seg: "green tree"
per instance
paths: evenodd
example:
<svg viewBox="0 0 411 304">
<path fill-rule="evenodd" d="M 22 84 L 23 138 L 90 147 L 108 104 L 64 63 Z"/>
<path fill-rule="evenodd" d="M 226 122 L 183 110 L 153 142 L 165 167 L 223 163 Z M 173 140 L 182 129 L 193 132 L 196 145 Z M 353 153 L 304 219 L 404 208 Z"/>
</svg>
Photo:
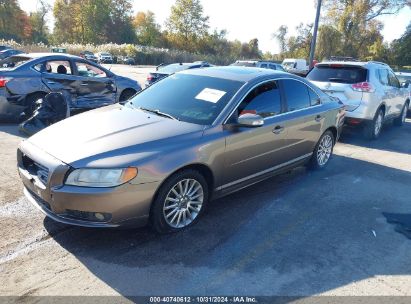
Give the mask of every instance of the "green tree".
<svg viewBox="0 0 411 304">
<path fill-rule="evenodd" d="M 29 22 L 28 17 L 24 11 L 20 7 L 17 0 L 0 0 L 0 39 L 13 39 L 17 41 L 25 41 L 29 39 L 31 35 L 31 26 Z"/>
<path fill-rule="evenodd" d="M 340 32 L 334 27 L 330 25 L 326 24 L 319 27 L 319 31 L 316 50 L 316 59 L 319 60 L 329 59 L 332 56 L 340 56 L 345 55 L 341 51 L 341 42 L 342 36 Z"/>
<path fill-rule="evenodd" d="M 143 45 L 152 46 L 160 46 L 163 42 L 161 30 L 160 25 L 156 24 L 154 12 L 148 11 L 146 12 L 138 12 L 134 18 L 133 23 L 136 33 L 138 43 Z"/>
<path fill-rule="evenodd" d="M 134 43 L 136 40 L 136 36 L 135 32 L 133 28 L 132 8 L 132 4 L 130 0 L 110 0 L 111 4 L 109 5 L 110 23 L 108 27 L 106 28 L 107 32 L 107 37 L 110 42 L 119 43 Z"/>
<path fill-rule="evenodd" d="M 32 30 L 31 35 L 31 41 L 37 43 L 39 42 L 48 43 L 49 30 L 47 26 L 47 21 L 46 17 L 48 12 L 51 8 L 50 4 L 48 4 L 45 0 L 41 0 L 37 3 L 39 3 L 39 7 L 36 12 L 31 13 L 29 17 L 29 21 L 31 25 Z"/>
<path fill-rule="evenodd" d="M 281 25 L 278 29 L 273 35 L 273 39 L 274 37 L 278 42 L 280 46 L 280 51 L 281 53 L 285 53 L 287 50 L 287 38 L 286 38 L 288 31 L 288 27 L 285 25 Z"/>
<path fill-rule="evenodd" d="M 411 21 L 410 23 L 407 27 L 405 33 L 398 39 L 393 41 L 391 45 L 392 55 L 392 59 L 394 64 L 400 66 L 410 66 L 411 64 L 411 51 L 410 53 L 411 47 Z"/>
<path fill-rule="evenodd" d="M 176 0 L 176 4 L 172 6 L 170 16 L 166 23 L 169 39 L 171 43 L 179 48 L 195 52 L 198 41 L 207 34 L 209 26 L 208 21 L 209 17 L 204 15 L 202 6 L 199 0 Z"/>
</svg>

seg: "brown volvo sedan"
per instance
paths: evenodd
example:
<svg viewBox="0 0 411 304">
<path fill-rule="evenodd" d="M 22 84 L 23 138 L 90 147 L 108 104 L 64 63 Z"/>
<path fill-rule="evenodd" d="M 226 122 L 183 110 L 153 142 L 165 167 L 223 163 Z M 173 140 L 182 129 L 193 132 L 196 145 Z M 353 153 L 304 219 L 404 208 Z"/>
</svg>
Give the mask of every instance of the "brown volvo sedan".
<svg viewBox="0 0 411 304">
<path fill-rule="evenodd" d="M 327 165 L 344 120 L 344 108 L 342 104 L 326 95 L 304 79 L 287 73 L 264 69 L 235 67 L 215 67 L 180 72 L 163 79 L 137 94 L 125 105 L 112 105 L 72 117 L 49 127 L 21 143 L 17 153 L 19 173 L 24 184 L 24 191 L 29 200 L 43 212 L 56 221 L 74 225 L 94 227 L 115 227 L 128 224 L 143 225 L 150 223 L 159 232 L 177 231 L 196 222 L 210 199 L 222 196 L 294 167 L 306 164 L 313 168 L 322 168 Z"/>
</svg>

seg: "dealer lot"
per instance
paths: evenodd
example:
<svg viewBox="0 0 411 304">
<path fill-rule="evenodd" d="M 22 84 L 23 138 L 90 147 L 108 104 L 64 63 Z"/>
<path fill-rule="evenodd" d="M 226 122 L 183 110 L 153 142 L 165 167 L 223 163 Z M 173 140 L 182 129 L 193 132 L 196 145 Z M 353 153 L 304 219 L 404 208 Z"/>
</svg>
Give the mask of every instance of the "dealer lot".
<svg viewBox="0 0 411 304">
<path fill-rule="evenodd" d="M 190 229 L 176 234 L 158 236 L 148 228 L 131 230 L 103 230 L 82 228 L 63 225 L 46 218 L 23 198 L 21 184 L 17 175 L 15 155 L 20 136 L 15 125 L 0 125 L 0 267 L 1 295 L 225 295 L 287 295 L 310 296 L 321 294 L 334 295 L 411 295 L 411 240 L 394 230 L 395 226 L 386 222 L 385 213 L 411 214 L 411 119 L 401 129 L 387 125 L 378 141 L 368 142 L 355 132 L 346 132 L 334 149 L 335 154 L 326 170 L 311 172 L 301 167 L 287 174 L 273 178 L 211 203 L 202 220 Z M 148 69 L 129 68 L 113 65 L 112 71 L 126 76 L 130 73 L 141 83 Z"/>
</svg>

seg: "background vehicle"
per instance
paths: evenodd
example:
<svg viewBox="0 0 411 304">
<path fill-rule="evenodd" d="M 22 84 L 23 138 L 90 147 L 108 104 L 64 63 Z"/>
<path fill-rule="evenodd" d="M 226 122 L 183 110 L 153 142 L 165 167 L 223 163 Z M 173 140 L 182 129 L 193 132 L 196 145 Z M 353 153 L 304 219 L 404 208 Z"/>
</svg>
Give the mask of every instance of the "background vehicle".
<svg viewBox="0 0 411 304">
<path fill-rule="evenodd" d="M 67 49 L 65 48 L 57 47 L 53 47 L 55 48 L 51 48 L 51 52 L 54 53 L 61 53 L 63 54 L 67 53 Z"/>
<path fill-rule="evenodd" d="M 189 63 L 177 63 L 165 65 L 161 65 L 156 68 L 156 72 L 153 72 L 148 75 L 147 78 L 145 85 L 148 86 L 157 81 L 161 79 L 177 72 L 189 69 L 194 69 L 208 67 L 213 66 L 207 62 L 203 61 L 195 61 L 197 62 Z"/>
<path fill-rule="evenodd" d="M 307 79 L 316 85 L 329 95 L 339 99 L 346 105 L 347 111 L 347 123 L 351 125 L 363 125 L 364 129 L 364 135 L 370 139 L 376 139 L 379 135 L 384 122 L 388 120 L 394 120 L 395 125 L 401 125 L 404 123 L 409 102 L 406 97 L 405 90 L 401 89 L 400 84 L 398 80 L 389 66 L 383 63 L 371 61 L 369 62 L 348 62 L 332 61 L 330 62 L 323 62 L 316 65 L 307 76 Z"/>
<path fill-rule="evenodd" d="M 9 49 L 13 49 L 11 47 L 4 45 L 0 45 L 0 51 L 6 50 Z"/>
<path fill-rule="evenodd" d="M 127 56 L 119 56 L 117 59 L 117 63 L 125 64 L 130 65 L 135 65 L 135 61 L 134 58 Z"/>
<path fill-rule="evenodd" d="M 411 115 L 411 73 L 409 72 L 397 72 L 395 73 L 400 83 L 401 87 L 405 89 L 407 93 L 406 93 L 408 96 L 407 101 L 408 99 L 408 114 Z"/>
<path fill-rule="evenodd" d="M 114 105 L 72 117 L 46 128 L 22 143 L 18 151 L 18 168 L 28 199 L 54 220 L 75 225 L 97 227 L 113 227 L 130 224 L 144 225 L 149 221 L 158 232 L 178 231 L 197 222 L 209 199 L 226 195 L 291 168 L 305 164 L 313 168 L 323 168 L 328 164 L 344 118 L 344 106 L 305 80 L 293 75 L 268 70 L 234 67 L 216 67 L 207 69 L 194 69 L 182 71 L 155 83 L 135 96 L 125 105 Z M 99 128 L 88 128 L 92 124 Z"/>
<path fill-rule="evenodd" d="M 80 57 L 81 57 L 88 60 L 96 63 L 98 62 L 98 58 L 95 56 L 93 52 L 89 51 L 84 51 L 80 53 Z"/>
<path fill-rule="evenodd" d="M 308 73 L 309 69 L 309 67 L 305 59 L 292 59 L 288 58 L 283 60 L 282 65 L 287 72 L 302 76 L 304 76 Z"/>
<path fill-rule="evenodd" d="M 131 79 L 119 76 L 98 65 L 76 56 L 66 54 L 40 53 L 15 55 L 0 62 L 0 78 L 0 122 L 15 122 L 19 120 L 20 114 L 30 115 L 34 109 L 35 101 L 50 92 L 62 92 L 70 101 L 70 109 L 79 110 L 89 109 L 125 101 L 141 89 L 138 83 Z"/>
<path fill-rule="evenodd" d="M 285 72 L 284 68 L 279 64 L 271 61 L 253 60 L 238 60 L 234 63 L 230 65 L 233 66 L 237 66 L 252 67 L 265 68 L 269 69 L 282 71 Z"/>
<path fill-rule="evenodd" d="M 14 55 L 21 54 L 25 53 L 19 50 L 11 49 L 5 49 L 7 50 L 0 51 L 0 60 L 2 60 Z"/>
<path fill-rule="evenodd" d="M 113 58 L 111 54 L 106 52 L 99 52 L 101 53 L 97 53 L 98 63 L 113 63 Z"/>
</svg>

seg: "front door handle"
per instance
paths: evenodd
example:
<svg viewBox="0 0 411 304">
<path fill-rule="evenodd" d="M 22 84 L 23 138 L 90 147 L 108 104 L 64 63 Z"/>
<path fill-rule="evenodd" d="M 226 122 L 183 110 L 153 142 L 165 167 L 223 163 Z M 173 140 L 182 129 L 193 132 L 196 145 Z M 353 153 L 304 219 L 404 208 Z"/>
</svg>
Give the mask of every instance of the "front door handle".
<svg viewBox="0 0 411 304">
<path fill-rule="evenodd" d="M 317 122 L 320 122 L 322 120 L 322 116 L 321 115 L 317 115 L 315 118 L 316 123 Z"/>
<path fill-rule="evenodd" d="M 81 83 L 81 86 L 88 86 L 88 83 Z"/>
<path fill-rule="evenodd" d="M 279 125 L 277 125 L 272 131 L 273 133 L 278 134 L 282 133 L 283 132 L 285 128 Z"/>
<path fill-rule="evenodd" d="M 51 84 L 55 84 L 57 83 L 53 81 L 49 81 L 46 83 Z"/>
</svg>

